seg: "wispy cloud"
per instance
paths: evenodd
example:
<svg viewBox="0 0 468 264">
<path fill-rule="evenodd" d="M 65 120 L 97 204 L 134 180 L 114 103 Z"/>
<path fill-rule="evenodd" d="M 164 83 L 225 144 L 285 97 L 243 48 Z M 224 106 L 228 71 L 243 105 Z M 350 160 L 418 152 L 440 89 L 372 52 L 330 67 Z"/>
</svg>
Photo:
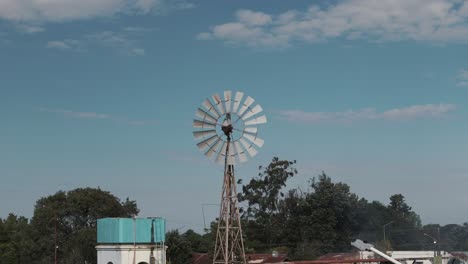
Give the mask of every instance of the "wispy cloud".
<svg viewBox="0 0 468 264">
<path fill-rule="evenodd" d="M 185 9 L 194 7 L 194 4 L 183 0 L 176 1 L 162 0 L 90 0 L 68 1 L 63 0 L 47 1 L 13 0 L 2 0 L 0 3 L 0 18 L 12 21 L 56 22 L 89 19 L 99 17 L 108 17 L 121 14 L 128 15 L 142 15 L 152 13 L 165 13 L 171 10 L 178 9 Z"/>
<path fill-rule="evenodd" d="M 0 2 L 0 17 L 7 20 L 28 21 L 63 21 L 79 19 L 83 19 L 91 17 L 109 16 L 123 12 L 147 12 L 148 5 L 143 6 L 137 1 L 105 0 L 101 1 L 91 0 L 69 1 L 36 1 L 14 0 L 5 0 Z M 156 0 L 153 4 L 157 4 Z"/>
<path fill-rule="evenodd" d="M 457 86 L 462 87 L 468 87 L 468 70 L 465 70 L 463 69 L 459 71 L 457 75 Z"/>
<path fill-rule="evenodd" d="M 314 43 L 336 38 L 344 38 L 350 41 L 358 39 L 366 39 L 374 41 L 391 41 L 410 40 L 440 43 L 460 42 L 464 43 L 468 42 L 468 1 L 437 0 L 343 0 L 333 5 L 312 5 L 306 10 L 289 10 L 279 14 L 271 14 L 250 10 L 240 10 L 236 12 L 234 21 L 212 26 L 209 31 L 198 34 L 197 38 L 203 40 L 219 40 L 229 44 L 244 45 L 254 47 L 286 47 L 292 45 L 295 41 Z"/>
<path fill-rule="evenodd" d="M 17 30 L 23 33 L 29 34 L 33 34 L 42 32 L 46 31 L 44 27 L 40 25 L 30 24 L 16 24 L 15 26 Z"/>
<path fill-rule="evenodd" d="M 364 108 L 356 110 L 351 110 L 340 112 L 310 112 L 299 110 L 282 110 L 277 112 L 280 119 L 292 122 L 303 123 L 335 122 L 350 122 L 362 120 L 379 120 L 396 121 L 411 120 L 429 118 L 440 118 L 445 116 L 450 112 L 456 110 L 456 105 L 452 104 L 427 104 L 425 105 L 414 105 L 406 107 L 389 109 L 384 111 L 379 112 L 374 108 Z"/>
<path fill-rule="evenodd" d="M 128 32 L 134 32 L 138 33 L 143 32 L 151 32 L 157 30 L 157 28 L 142 27 L 136 26 L 127 26 L 129 27 L 125 27 L 121 30 Z"/>
<path fill-rule="evenodd" d="M 63 49 L 71 49 L 71 45 L 69 44 L 65 41 L 48 41 L 46 45 L 47 48 Z"/>
<path fill-rule="evenodd" d="M 109 114 L 105 114 L 93 112 L 82 112 L 69 110 L 61 109 L 54 109 L 42 107 L 41 108 L 40 106 L 39 111 L 44 112 L 60 114 L 66 117 L 78 118 L 93 119 L 109 119 L 111 116 Z"/>
<path fill-rule="evenodd" d="M 51 113 L 63 116 L 63 117 L 80 119 L 97 120 L 105 120 L 121 122 L 131 125 L 143 125 L 154 124 L 157 123 L 153 120 L 133 120 L 126 117 L 121 116 L 117 116 L 105 113 L 91 112 L 79 111 L 75 111 L 64 109 L 48 108 L 44 107 L 40 107 L 37 109 L 41 112 Z"/>
<path fill-rule="evenodd" d="M 127 55 L 134 55 L 141 56 L 146 54 L 145 49 L 139 46 L 139 40 L 142 36 L 140 35 L 145 32 L 144 28 L 125 28 L 118 31 L 103 31 L 85 35 L 78 39 L 51 40 L 46 43 L 46 47 L 54 49 L 76 51 L 85 51 L 92 47 L 105 47 Z"/>
</svg>

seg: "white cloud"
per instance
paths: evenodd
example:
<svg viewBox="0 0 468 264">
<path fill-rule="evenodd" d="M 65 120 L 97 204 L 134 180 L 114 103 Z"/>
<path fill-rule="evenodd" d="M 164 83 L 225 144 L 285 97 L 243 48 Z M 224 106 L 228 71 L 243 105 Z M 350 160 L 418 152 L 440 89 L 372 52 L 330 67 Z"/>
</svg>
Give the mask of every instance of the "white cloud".
<svg viewBox="0 0 468 264">
<path fill-rule="evenodd" d="M 175 1 L 175 4 L 168 0 L 0 0 L 0 18 L 8 20 L 17 21 L 55 22 L 88 19 L 98 17 L 106 17 L 118 14 L 146 14 L 152 12 L 166 12 L 172 9 L 186 9 L 194 6 L 186 1 Z"/>
<path fill-rule="evenodd" d="M 458 71 L 457 80 L 457 86 L 462 87 L 468 87 L 468 70 L 463 70 L 465 69 Z"/>
<path fill-rule="evenodd" d="M 78 39 L 74 39 L 54 40 L 47 42 L 46 47 L 64 50 L 77 51 L 85 51 L 92 47 L 102 47 L 109 48 L 120 53 L 128 55 L 145 55 L 145 49 L 137 46 L 140 33 L 146 32 L 147 28 L 138 28 L 134 27 L 130 28 L 126 27 L 119 31 L 103 31 L 85 35 Z"/>
<path fill-rule="evenodd" d="M 149 32 L 157 30 L 156 28 L 141 27 L 135 26 L 127 26 L 129 27 L 125 27 L 121 30 L 128 32 L 135 33 Z"/>
<path fill-rule="evenodd" d="M 428 104 L 424 105 L 416 105 L 400 108 L 391 109 L 379 112 L 374 108 L 366 108 L 355 110 L 350 110 L 342 112 L 310 112 L 299 110 L 283 110 L 278 112 L 278 117 L 283 120 L 300 123 L 336 122 L 349 122 L 361 120 L 381 120 L 394 121 L 411 120 L 427 118 L 439 118 L 443 117 L 450 112 L 456 110 L 456 105 L 452 104 Z"/>
<path fill-rule="evenodd" d="M 63 41 L 49 41 L 46 46 L 48 48 L 65 49 L 70 49 L 71 47 Z"/>
<path fill-rule="evenodd" d="M 42 107 L 37 109 L 42 112 L 52 113 L 61 115 L 65 117 L 72 118 L 80 119 L 99 120 L 107 120 L 121 122 L 125 123 L 129 125 L 141 125 L 154 124 L 157 123 L 153 120 L 132 120 L 125 117 L 114 116 L 109 114 L 99 113 L 95 112 L 91 112 L 75 111 L 63 109 L 57 109 Z"/>
<path fill-rule="evenodd" d="M 66 39 L 62 40 L 56 40 L 48 41 L 46 45 L 47 48 L 53 49 L 66 50 L 83 51 L 84 49 L 84 43 L 81 41 L 73 39 Z"/>
<path fill-rule="evenodd" d="M 39 108 L 40 111 L 45 112 L 61 114 L 67 117 L 79 118 L 92 119 L 109 119 L 111 116 L 107 114 L 98 113 L 94 112 L 80 112 L 68 110 L 60 109 L 53 109 L 41 107 L 42 108 Z"/>
<path fill-rule="evenodd" d="M 145 55 L 145 50 L 141 48 L 133 48 L 132 51 L 133 54 L 138 55 Z"/>
<path fill-rule="evenodd" d="M 272 22 L 272 20 L 271 16 L 262 12 L 256 12 L 249 10 L 241 10 L 237 11 L 236 16 L 239 22 L 249 25 L 253 26 L 257 26 L 266 25 Z"/>
<path fill-rule="evenodd" d="M 16 27 L 19 31 L 24 33 L 31 34 L 43 32 L 45 31 L 45 28 L 41 26 L 37 25 L 25 24 L 17 24 Z"/>
<path fill-rule="evenodd" d="M 250 10 L 241 10 L 236 12 L 236 20 L 222 24 L 213 26 L 208 32 L 204 32 L 198 35 L 198 39 L 217 39 L 225 42 L 251 46 L 282 47 L 287 46 L 296 41 L 312 43 L 333 38 L 345 38 L 349 40 L 362 39 L 369 39 L 373 41 L 396 41 L 405 40 L 426 41 L 439 43 L 460 42 L 464 43 L 468 42 L 468 0 L 457 1 L 453 0 L 342 0 L 331 6 L 322 6 L 314 5 L 303 11 L 289 10 L 277 15 L 263 13 Z"/>
</svg>

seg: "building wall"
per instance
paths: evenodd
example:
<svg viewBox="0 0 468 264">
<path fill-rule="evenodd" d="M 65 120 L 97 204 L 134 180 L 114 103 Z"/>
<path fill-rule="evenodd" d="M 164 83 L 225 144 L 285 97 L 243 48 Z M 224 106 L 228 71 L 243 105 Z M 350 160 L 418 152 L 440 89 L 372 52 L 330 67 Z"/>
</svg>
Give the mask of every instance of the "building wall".
<svg viewBox="0 0 468 264">
<path fill-rule="evenodd" d="M 148 245 L 140 245 L 142 244 L 134 246 L 132 245 L 99 245 L 96 247 L 97 251 L 97 264 L 144 264 L 150 264 L 151 248 L 153 248 L 153 255 L 155 259 L 155 264 L 166 264 L 166 246 Z"/>
<path fill-rule="evenodd" d="M 415 261 L 415 263 L 420 264 L 433 264 L 434 251 L 387 251 L 388 255 L 396 259 L 400 262 L 404 264 L 411 264 Z M 360 251 L 360 258 L 364 259 L 375 258 L 381 258 L 373 252 L 369 251 Z M 450 253 L 441 250 L 441 264 L 447 264 L 452 257 Z M 378 264 L 376 263 L 369 263 L 372 264 Z"/>
</svg>

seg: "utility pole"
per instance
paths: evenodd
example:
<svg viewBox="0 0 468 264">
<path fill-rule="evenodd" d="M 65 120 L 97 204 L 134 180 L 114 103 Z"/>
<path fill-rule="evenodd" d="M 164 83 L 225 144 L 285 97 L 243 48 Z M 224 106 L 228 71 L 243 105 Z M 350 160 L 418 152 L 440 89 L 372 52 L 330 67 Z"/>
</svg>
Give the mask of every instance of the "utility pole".
<svg viewBox="0 0 468 264">
<path fill-rule="evenodd" d="M 385 249 L 386 252 L 388 250 L 387 246 L 386 235 L 386 226 L 387 226 L 393 223 L 395 221 L 391 221 L 383 225 L 383 237 Z"/>
<path fill-rule="evenodd" d="M 437 243 L 438 245 L 437 241 L 438 243 L 437 239 L 436 239 L 433 237 L 425 233 L 422 235 L 424 235 L 432 239 L 433 240 L 434 248 L 434 259 L 437 255 L 437 250 L 438 246 Z"/>
<path fill-rule="evenodd" d="M 54 264 L 57 264 L 58 262 L 57 253 L 58 249 L 57 240 L 57 216 L 55 213 L 54 219 L 55 217 L 54 232 Z"/>
</svg>

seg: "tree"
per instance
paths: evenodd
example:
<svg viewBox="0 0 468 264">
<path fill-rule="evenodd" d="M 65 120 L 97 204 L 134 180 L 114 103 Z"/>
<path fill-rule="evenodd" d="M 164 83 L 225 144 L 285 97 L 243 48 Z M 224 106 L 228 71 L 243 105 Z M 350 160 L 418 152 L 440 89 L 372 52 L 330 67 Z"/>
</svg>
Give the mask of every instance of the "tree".
<svg viewBox="0 0 468 264">
<path fill-rule="evenodd" d="M 50 263 L 54 257 L 54 246 L 55 236 L 57 236 L 58 254 L 59 263 L 65 263 L 69 264 L 80 263 L 96 263 L 96 225 L 97 219 L 107 217 L 130 217 L 138 214 L 139 211 L 135 201 L 127 200 L 123 202 L 109 192 L 100 189 L 88 188 L 79 188 L 68 192 L 60 191 L 53 195 L 39 199 L 36 203 L 34 213 L 31 222 L 32 236 L 36 243 L 35 247 L 31 250 L 31 255 L 34 256 L 38 263 Z"/>
<path fill-rule="evenodd" d="M 197 233 L 191 229 L 188 229 L 183 235 L 182 233 L 182 238 L 186 240 L 190 245 L 192 252 L 201 253 L 208 253 L 211 249 L 212 243 L 209 236 L 203 236 Z"/>
<path fill-rule="evenodd" d="M 257 177 L 251 179 L 247 184 L 242 187 L 242 193 L 239 194 L 239 202 L 247 201 L 248 205 L 242 216 L 244 225 L 244 229 L 246 236 L 246 247 L 248 248 L 255 245 L 258 249 L 262 244 L 267 249 L 271 248 L 271 244 L 279 239 L 281 230 L 280 227 L 281 223 L 277 222 L 278 211 L 278 207 L 282 198 L 285 196 L 282 190 L 286 185 L 287 180 L 297 174 L 297 170 L 294 166 L 296 161 L 281 160 L 275 156 L 267 167 L 259 166 L 260 171 Z"/>
<path fill-rule="evenodd" d="M 191 258 L 192 249 L 189 241 L 184 237 L 179 234 L 178 230 L 172 230 L 167 232 L 166 236 L 167 252 L 166 254 L 168 263 L 171 264 L 188 264 Z"/>
<path fill-rule="evenodd" d="M 391 221 L 395 221 L 392 225 L 394 230 L 391 234 L 390 240 L 395 249 L 404 250 L 411 250 L 420 248 L 422 241 L 419 235 L 421 227 L 422 227 L 420 218 L 405 201 L 405 197 L 401 194 L 395 194 L 390 197 L 390 202 L 387 208 Z"/>
<path fill-rule="evenodd" d="M 305 199 L 304 214 L 302 226 L 304 229 L 303 242 L 307 242 L 315 245 L 315 251 L 311 256 L 315 256 L 334 251 L 341 251 L 349 249 L 350 239 L 356 228 L 355 215 L 356 211 L 355 206 L 358 202 L 358 197 L 354 194 L 350 192 L 349 186 L 343 183 L 333 183 L 330 177 L 323 173 L 317 177 L 317 181 L 314 177 L 311 182 L 312 192 L 306 194 Z"/>
<path fill-rule="evenodd" d="M 26 263 L 31 262 L 31 258 L 27 252 L 27 248 L 33 244 L 29 236 L 30 229 L 28 224 L 28 220 L 24 217 L 19 217 L 13 214 L 9 214 L 5 220 L 0 219 L 0 264 L 15 264 Z"/>
</svg>

